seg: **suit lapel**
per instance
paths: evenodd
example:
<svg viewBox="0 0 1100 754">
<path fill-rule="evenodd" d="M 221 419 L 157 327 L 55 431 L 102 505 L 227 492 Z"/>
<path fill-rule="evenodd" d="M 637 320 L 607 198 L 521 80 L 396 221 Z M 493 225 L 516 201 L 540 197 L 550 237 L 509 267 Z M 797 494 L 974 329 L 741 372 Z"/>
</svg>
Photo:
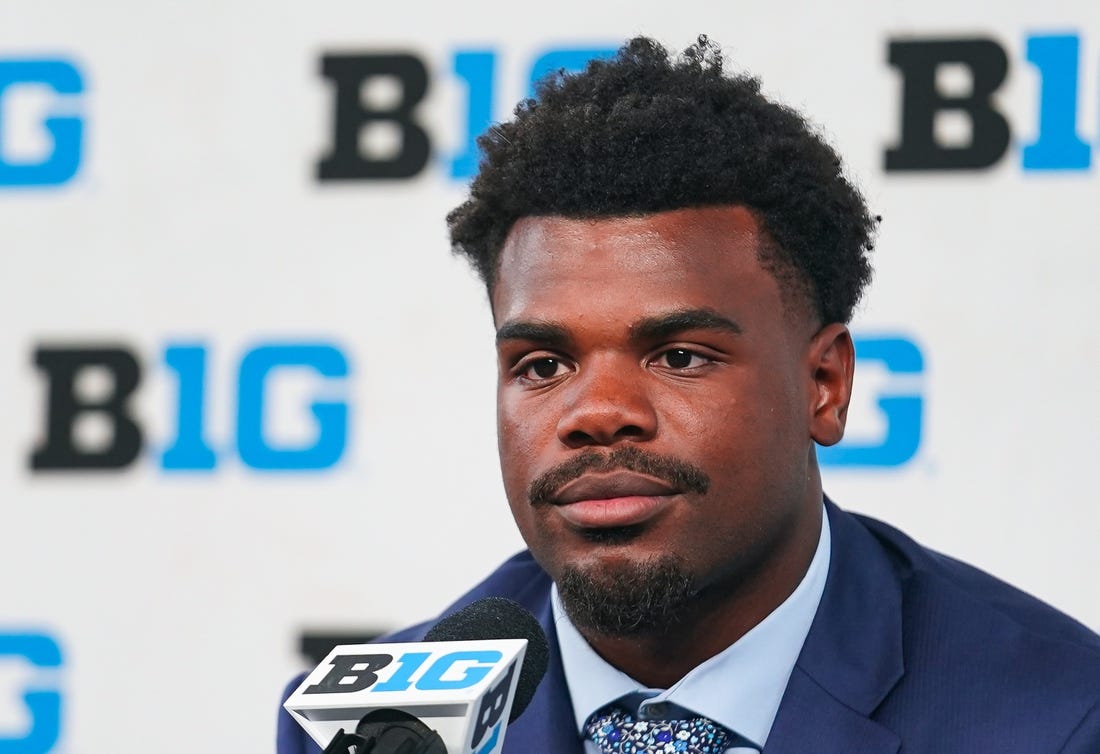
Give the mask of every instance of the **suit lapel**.
<svg viewBox="0 0 1100 754">
<path fill-rule="evenodd" d="M 862 754 L 893 754 L 899 750 L 900 740 L 893 732 L 839 701 L 796 666 L 793 672 L 776 719 L 764 750 L 764 754 Z"/>
<path fill-rule="evenodd" d="M 894 568 L 873 536 L 853 518 L 826 501 L 832 537 L 829 575 L 819 608 L 790 680 L 765 748 L 766 754 L 801 754 L 809 750 L 819 754 L 889 754 L 898 750 L 901 742 L 895 734 L 870 718 L 874 711 L 904 674 L 902 647 L 902 607 L 901 586 Z"/>
</svg>

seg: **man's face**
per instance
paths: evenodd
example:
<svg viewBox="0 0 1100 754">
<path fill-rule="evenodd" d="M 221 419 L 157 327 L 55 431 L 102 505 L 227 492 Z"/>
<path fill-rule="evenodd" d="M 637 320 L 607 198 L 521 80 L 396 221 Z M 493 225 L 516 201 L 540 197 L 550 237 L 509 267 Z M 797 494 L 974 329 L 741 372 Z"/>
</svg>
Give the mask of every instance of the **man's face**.
<svg viewBox="0 0 1100 754">
<path fill-rule="evenodd" d="M 759 263 L 760 228 L 751 212 L 741 207 L 714 207 L 596 220 L 532 217 L 517 221 L 503 248 L 493 302 L 499 353 L 498 428 L 503 480 L 513 515 L 535 558 L 559 584 L 579 579 L 610 599 L 641 574 L 674 567 L 684 601 L 697 594 L 766 589 L 769 574 L 805 570 L 805 548 L 816 541 L 821 492 L 812 445 L 821 428 L 823 389 L 817 374 L 824 347 L 809 309 L 782 297 L 777 279 Z"/>
</svg>

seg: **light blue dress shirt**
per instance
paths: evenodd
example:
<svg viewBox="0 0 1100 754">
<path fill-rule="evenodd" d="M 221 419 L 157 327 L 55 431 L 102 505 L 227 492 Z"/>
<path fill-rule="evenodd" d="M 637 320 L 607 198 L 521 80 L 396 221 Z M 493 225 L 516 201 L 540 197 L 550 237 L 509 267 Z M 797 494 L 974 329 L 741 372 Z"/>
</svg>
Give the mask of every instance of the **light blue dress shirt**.
<svg viewBox="0 0 1100 754">
<path fill-rule="evenodd" d="M 596 711 L 625 695 L 636 694 L 646 698 L 639 707 L 639 717 L 666 718 L 669 703 L 714 720 L 757 746 L 728 748 L 727 754 L 760 751 L 767 740 L 787 684 L 817 610 L 825 586 L 831 551 L 831 540 L 828 518 L 823 510 L 819 542 L 805 576 L 791 595 L 761 622 L 719 654 L 698 665 L 668 690 L 647 688 L 606 662 L 593 650 L 567 617 L 555 585 L 550 593 L 565 677 L 570 691 L 577 728 L 583 738 L 585 721 Z M 586 741 L 587 753 L 600 754 L 594 742 Z"/>
</svg>

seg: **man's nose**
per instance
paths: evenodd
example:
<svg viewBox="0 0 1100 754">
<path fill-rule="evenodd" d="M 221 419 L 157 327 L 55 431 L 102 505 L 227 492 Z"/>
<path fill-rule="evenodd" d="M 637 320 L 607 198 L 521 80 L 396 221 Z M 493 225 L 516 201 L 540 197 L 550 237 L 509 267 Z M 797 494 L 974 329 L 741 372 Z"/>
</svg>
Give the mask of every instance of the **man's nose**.
<svg viewBox="0 0 1100 754">
<path fill-rule="evenodd" d="M 624 441 L 644 441 L 656 436 L 658 418 L 650 393 L 649 376 L 638 362 L 624 357 L 593 358 L 582 365 L 567 387 L 565 408 L 557 427 L 559 440 L 568 447 L 576 448 L 594 445 L 611 445 Z"/>
</svg>

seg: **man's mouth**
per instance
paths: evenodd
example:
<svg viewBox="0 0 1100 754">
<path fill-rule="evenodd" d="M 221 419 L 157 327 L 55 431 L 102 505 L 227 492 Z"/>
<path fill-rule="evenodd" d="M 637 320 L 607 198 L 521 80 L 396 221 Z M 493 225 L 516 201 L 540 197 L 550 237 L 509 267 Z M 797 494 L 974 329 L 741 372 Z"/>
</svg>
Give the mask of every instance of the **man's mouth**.
<svg viewBox="0 0 1100 754">
<path fill-rule="evenodd" d="M 628 471 L 622 470 L 605 473 L 590 473 L 564 484 L 554 493 L 549 501 L 567 522 L 579 528 L 602 528 L 634 526 L 650 520 L 666 509 L 681 491 L 662 480 Z"/>
</svg>

